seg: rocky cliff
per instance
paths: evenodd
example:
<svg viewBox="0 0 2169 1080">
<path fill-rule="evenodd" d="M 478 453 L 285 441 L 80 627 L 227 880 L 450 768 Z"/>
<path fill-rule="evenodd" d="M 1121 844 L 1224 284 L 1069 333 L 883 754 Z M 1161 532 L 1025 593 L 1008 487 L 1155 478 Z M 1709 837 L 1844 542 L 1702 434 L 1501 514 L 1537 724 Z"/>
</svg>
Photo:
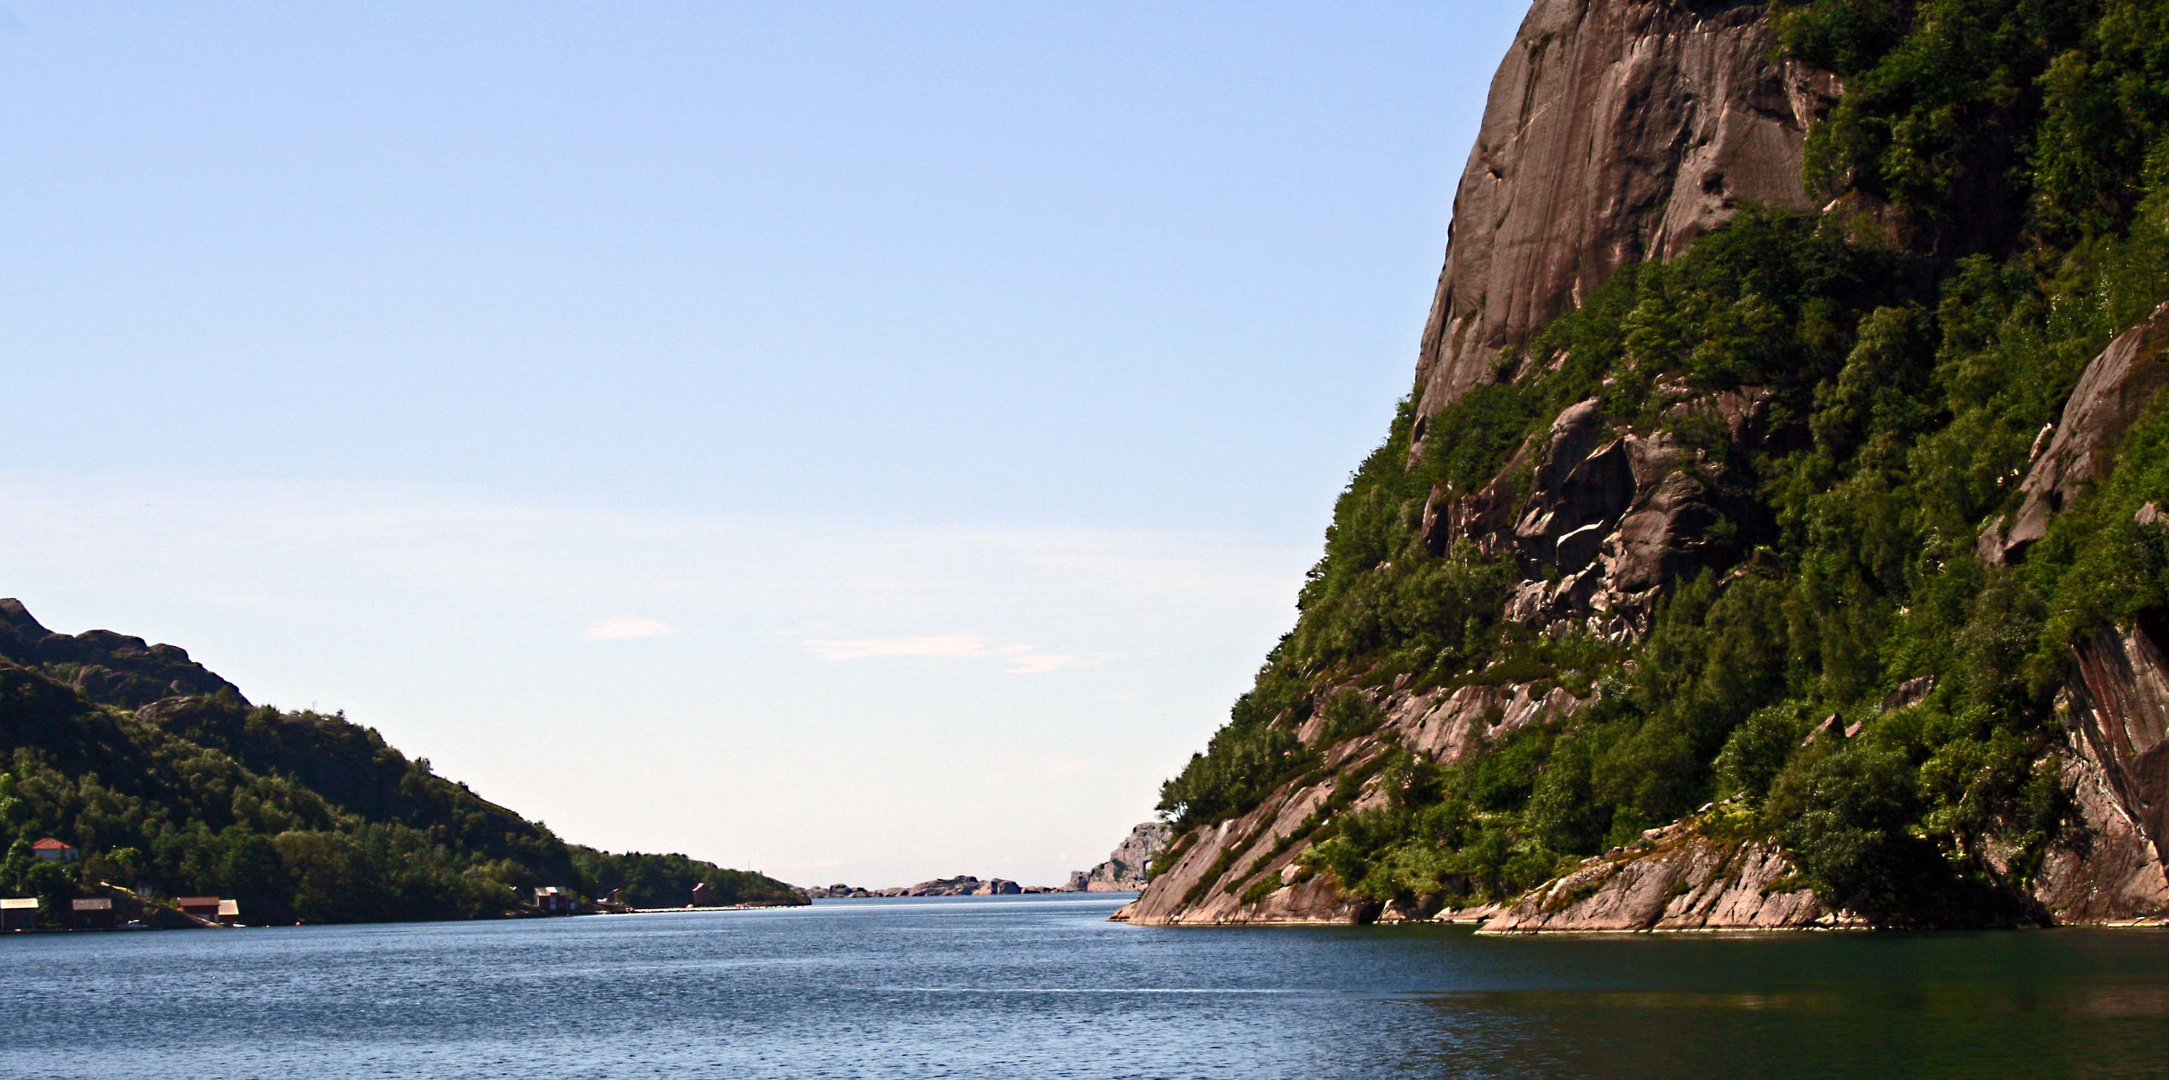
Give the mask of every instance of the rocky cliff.
<svg viewBox="0 0 2169 1080">
<path fill-rule="evenodd" d="M 1832 75 L 1776 57 L 1777 43 L 1762 5 L 1751 3 L 1677 3 L 1654 0 L 1537 0 L 1491 85 L 1480 133 L 1456 192 L 1447 256 L 1418 357 L 1420 415 L 1429 416 L 1500 373 L 1501 352 L 1523 346 L 1538 328 L 1571 309 L 1620 269 L 1651 257 L 1672 257 L 1749 202 L 1808 207 L 1800 181 L 1804 135 L 1837 92 Z"/>
<path fill-rule="evenodd" d="M 1166 823 L 1156 820 L 1138 824 L 1111 853 L 1108 859 L 1090 869 L 1072 872 L 1063 890 L 1073 892 L 1119 892 L 1140 890 L 1146 885 L 1150 863 L 1168 844 L 1172 831 Z"/>
<path fill-rule="evenodd" d="M 2013 512 L 1992 522 L 1979 538 L 1978 549 L 1983 560 L 1999 564 L 2021 560 L 2027 548 L 2047 535 L 2051 518 L 2090 486 L 2104 479 L 2126 434 L 2169 381 L 2169 306 L 2163 307 L 2138 326 L 2118 336 L 2102 354 L 2087 366 L 2054 425 L 2043 428 L 2035 440 L 2036 452 L 2020 488 L 2021 502 Z"/>
<path fill-rule="evenodd" d="M 1700 817 L 1648 832 L 1630 848 L 1592 858 L 1571 872 L 1505 905 L 1485 921 L 1481 933 L 1522 934 L 1545 932 L 1616 933 L 1650 931 L 1723 930 L 1745 931 L 1835 927 L 1856 925 L 1858 921 L 1828 910 L 1802 881 L 1784 855 L 1767 844 L 1714 836 Z"/>
<path fill-rule="evenodd" d="M 2077 922 L 2159 921 L 2169 916 L 2169 773 L 2169 666 L 2160 647 L 2166 630 L 2158 613 L 2121 632 L 2097 631 L 2073 650 L 2075 676 L 2060 696 L 2060 711 L 2069 735 L 2062 776 L 2077 812 L 2049 856 L 2037 892 L 2044 904 L 2062 920 Z"/>
<path fill-rule="evenodd" d="M 223 695 L 242 706 L 248 704 L 236 686 L 190 659 L 186 650 L 167 644 L 148 644 L 143 639 L 98 629 L 71 636 L 49 631 L 15 598 L 0 599 L 0 656 L 19 664 L 38 666 L 59 677 L 88 698 L 134 708 L 168 697 Z"/>
<path fill-rule="evenodd" d="M 1368 733 L 1329 747 L 1322 768 L 1281 784 L 1247 813 L 1180 836 L 1162 856 L 1163 865 L 1139 899 L 1120 914 L 1124 920 L 1152 924 L 1299 923 L 1369 921 L 1385 910 L 1383 902 L 1344 895 L 1332 882 L 1297 864 L 1313 837 L 1336 816 L 1384 805 L 1388 798 L 1382 768 L 1393 749 L 1407 749 L 1441 765 L 1459 764 L 1490 744 L 1531 726 L 1571 717 L 1585 703 L 1563 687 L 1544 690 L 1529 682 L 1499 683 L 1411 691 L 1405 684 L 1378 696 L 1382 724 Z M 1317 746 L 1324 738 L 1322 710 L 1299 736 Z"/>
<path fill-rule="evenodd" d="M 2091 123 L 2043 88 L 2057 50 L 2078 50 L 2109 71 L 2135 54 L 2082 13 L 1994 48 L 1969 33 L 2014 15 L 1955 9 L 1868 32 L 1842 3 L 1790 4 L 1537 0 L 1493 83 L 1481 134 L 1457 190 L 1448 252 L 1410 395 L 1388 439 L 1343 494 L 1296 623 L 1223 728 L 1162 795 L 1177 832 L 1125 920 L 1178 925 L 1476 918 L 1494 933 L 2159 921 L 2169 917 L 2169 666 L 2169 417 L 2169 189 L 2155 191 L 2127 153 L 2122 217 L 2104 217 L 2097 249 L 2059 247 L 2060 204 L 2110 196 L 2012 148 Z M 1901 148 L 1879 135 L 1934 116 L 1970 118 L 1941 145 Z M 1954 97 L 1958 70 L 2036 87 L 2017 96 Z M 1953 204 L 2033 205 L 2029 221 Z"/>
<path fill-rule="evenodd" d="M 2049 856 L 2035 892 L 2050 911 L 2064 921 L 2115 922 L 2169 919 L 2169 665 L 2162 648 L 2169 640 L 2169 609 L 2143 608 L 2127 627 L 2094 627 L 2070 646 L 2071 674 L 2056 700 L 2067 749 L 2061 769 L 2075 812 Z M 1991 562 L 2023 557 L 2026 548 L 2046 537 L 2054 516 L 2108 476 L 2117 448 L 2169 378 L 2169 305 L 2162 306 L 2145 322 L 2117 338 L 2082 374 L 2045 446 L 2031 465 L 2008 530 L 2000 519 L 1983 532 L 1979 546 Z M 2155 532 L 2169 523 L 2152 501 L 2133 514 L 2131 524 Z"/>
</svg>

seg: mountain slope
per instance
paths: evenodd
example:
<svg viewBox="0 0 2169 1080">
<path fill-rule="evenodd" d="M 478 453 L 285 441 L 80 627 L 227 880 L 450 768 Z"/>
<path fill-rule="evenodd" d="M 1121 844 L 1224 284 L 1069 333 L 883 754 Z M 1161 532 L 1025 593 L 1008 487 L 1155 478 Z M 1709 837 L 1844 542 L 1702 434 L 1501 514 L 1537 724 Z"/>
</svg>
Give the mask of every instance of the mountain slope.
<svg viewBox="0 0 2169 1080">
<path fill-rule="evenodd" d="M 15 599 L 0 600 L 0 852 L 0 889 L 61 900 L 110 883 L 164 896 L 215 894 L 238 898 L 250 922 L 327 922 L 490 917 L 516 910 L 535 886 L 555 886 L 597 898 L 613 891 L 635 906 L 682 906 L 696 881 L 706 881 L 720 902 L 803 902 L 789 885 L 674 856 L 612 855 L 564 843 L 546 828 L 432 773 L 427 760 L 410 760 L 369 729 L 335 716 L 251 706 L 231 684 L 192 661 L 183 650 L 105 631 L 63 636 L 47 630 Z M 81 850 L 79 863 L 38 861 L 29 846 L 50 835 Z"/>
<path fill-rule="evenodd" d="M 1149 922 L 1359 921 L 1481 908 L 1498 931 L 1800 925 L 1852 918 L 1876 925 L 1971 925 L 2167 918 L 2164 617 L 2169 605 L 2169 427 L 2160 398 L 2169 307 L 2169 3 L 1826 0 L 1775 5 L 1644 0 L 1538 0 L 1503 68 L 1459 194 L 1446 269 L 1410 399 L 1341 498 L 1297 620 L 1209 746 L 1162 790 L 1177 836 L 1129 918 Z"/>
</svg>

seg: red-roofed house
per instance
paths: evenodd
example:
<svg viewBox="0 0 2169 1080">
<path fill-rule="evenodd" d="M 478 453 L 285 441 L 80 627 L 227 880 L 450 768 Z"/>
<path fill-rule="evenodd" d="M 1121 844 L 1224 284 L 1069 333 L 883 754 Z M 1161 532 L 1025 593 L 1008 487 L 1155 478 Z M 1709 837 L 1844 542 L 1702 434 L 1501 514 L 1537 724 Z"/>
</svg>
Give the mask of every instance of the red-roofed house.
<svg viewBox="0 0 2169 1080">
<path fill-rule="evenodd" d="M 74 862 L 79 859 L 79 850 L 55 838 L 47 837 L 34 841 L 32 848 L 36 858 L 46 861 Z"/>
</svg>

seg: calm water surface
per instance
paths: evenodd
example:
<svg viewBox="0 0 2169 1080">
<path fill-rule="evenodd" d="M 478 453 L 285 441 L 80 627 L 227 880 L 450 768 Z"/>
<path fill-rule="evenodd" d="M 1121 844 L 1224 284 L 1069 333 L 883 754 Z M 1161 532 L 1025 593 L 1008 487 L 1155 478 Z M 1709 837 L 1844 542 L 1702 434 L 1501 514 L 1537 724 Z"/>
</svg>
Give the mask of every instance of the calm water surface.
<svg viewBox="0 0 2169 1080">
<path fill-rule="evenodd" d="M 825 902 L 804 910 L 696 913 L 499 923 L 22 936 L 0 939 L 0 1075 L 11 1077 L 843 1077 L 1783 1077 L 2156 1077 L 2169 1075 L 2169 934 L 2152 931 L 2068 931 L 1924 936 L 1844 935 L 1491 940 L 1453 929 L 1171 930 L 1106 923 L 1121 898 L 1030 897 L 959 900 Z"/>
</svg>

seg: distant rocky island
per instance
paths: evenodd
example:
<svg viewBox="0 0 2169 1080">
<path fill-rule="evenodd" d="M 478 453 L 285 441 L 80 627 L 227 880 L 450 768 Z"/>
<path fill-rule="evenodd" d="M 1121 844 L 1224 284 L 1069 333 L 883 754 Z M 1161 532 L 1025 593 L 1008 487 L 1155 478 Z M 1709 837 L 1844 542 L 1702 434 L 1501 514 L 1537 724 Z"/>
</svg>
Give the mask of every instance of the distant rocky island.
<svg viewBox="0 0 2169 1080">
<path fill-rule="evenodd" d="M 1166 823 L 1155 819 L 1138 825 L 1111 853 L 1109 859 L 1092 868 L 1072 872 L 1066 884 L 1057 887 L 1024 886 L 1008 879 L 961 876 L 931 880 L 910 886 L 875 889 L 840 884 L 803 890 L 810 899 L 850 899 L 979 896 L 1098 892 L 1135 892 L 1145 887 L 1150 861 L 1166 846 L 1173 832 Z"/>
<path fill-rule="evenodd" d="M 1039 886 L 1023 886 L 1012 880 L 997 878 L 983 880 L 975 876 L 964 875 L 931 880 L 908 886 L 873 889 L 842 884 L 804 889 L 809 899 L 843 899 L 982 896 L 1033 894 L 1056 892 L 1061 890 Z"/>
</svg>

